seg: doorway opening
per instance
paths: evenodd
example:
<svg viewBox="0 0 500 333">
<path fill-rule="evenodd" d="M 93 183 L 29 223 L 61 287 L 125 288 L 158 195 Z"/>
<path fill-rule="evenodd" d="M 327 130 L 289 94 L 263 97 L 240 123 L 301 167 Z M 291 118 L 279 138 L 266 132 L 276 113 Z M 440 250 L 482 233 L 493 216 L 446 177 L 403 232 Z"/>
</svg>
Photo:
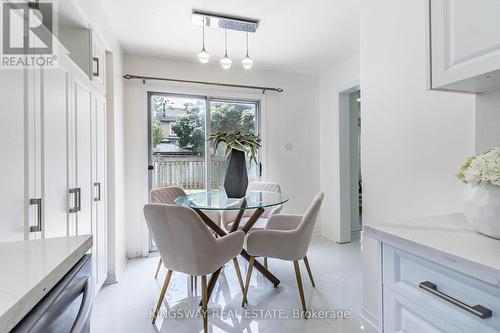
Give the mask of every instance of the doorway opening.
<svg viewBox="0 0 500 333">
<path fill-rule="evenodd" d="M 340 145 L 340 232 L 339 243 L 343 243 L 350 242 L 352 238 L 359 239 L 362 228 L 362 192 L 361 155 L 361 92 L 358 85 L 357 85 L 340 93 L 339 117 L 340 135 L 339 141 Z"/>
</svg>

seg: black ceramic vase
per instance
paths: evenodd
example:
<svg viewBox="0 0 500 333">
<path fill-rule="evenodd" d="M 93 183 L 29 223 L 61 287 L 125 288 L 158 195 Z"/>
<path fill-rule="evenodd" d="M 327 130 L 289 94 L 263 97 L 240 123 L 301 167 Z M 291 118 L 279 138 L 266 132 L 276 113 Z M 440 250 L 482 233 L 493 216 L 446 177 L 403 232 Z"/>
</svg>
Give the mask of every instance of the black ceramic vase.
<svg viewBox="0 0 500 333">
<path fill-rule="evenodd" d="M 228 198 L 243 198 L 246 193 L 248 185 L 248 180 L 245 156 L 245 153 L 239 150 L 233 149 L 232 150 L 226 161 L 225 176 L 224 183 L 224 187 L 226 194 Z"/>
</svg>

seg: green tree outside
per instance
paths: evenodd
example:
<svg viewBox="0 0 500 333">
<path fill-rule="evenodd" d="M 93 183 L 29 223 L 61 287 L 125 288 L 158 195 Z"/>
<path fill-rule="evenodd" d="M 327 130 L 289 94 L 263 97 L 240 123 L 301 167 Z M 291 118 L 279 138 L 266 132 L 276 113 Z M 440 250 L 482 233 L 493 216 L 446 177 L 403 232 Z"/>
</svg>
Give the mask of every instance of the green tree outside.
<svg viewBox="0 0 500 333">
<path fill-rule="evenodd" d="M 197 106 L 191 103 L 185 103 L 185 112 L 171 125 L 173 130 L 178 137 L 178 143 L 181 148 L 189 149 L 198 155 L 202 155 L 205 149 L 204 130 L 204 117 Z M 232 124 L 238 127 L 244 133 L 255 132 L 255 111 L 250 106 L 243 104 L 212 103 L 211 122 L 211 129 L 213 134 L 219 131 L 229 131 L 233 130 Z M 218 150 L 224 148 L 221 146 Z"/>
<path fill-rule="evenodd" d="M 161 143 L 161 142 L 164 138 L 163 131 L 162 133 L 161 127 L 161 123 L 158 119 L 154 119 L 153 121 L 152 128 L 152 135 L 153 147 L 154 147 Z"/>
</svg>

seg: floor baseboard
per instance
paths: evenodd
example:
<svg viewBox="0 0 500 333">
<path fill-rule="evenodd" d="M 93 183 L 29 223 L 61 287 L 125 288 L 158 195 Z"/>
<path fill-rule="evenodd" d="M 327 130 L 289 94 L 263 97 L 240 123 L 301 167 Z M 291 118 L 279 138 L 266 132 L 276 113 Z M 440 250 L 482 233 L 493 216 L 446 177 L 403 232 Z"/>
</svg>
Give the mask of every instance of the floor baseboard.
<svg viewBox="0 0 500 333">
<path fill-rule="evenodd" d="M 128 258 L 124 258 L 123 262 L 122 263 L 117 272 L 114 273 L 116 274 L 108 274 L 108 276 L 104 284 L 111 284 L 118 283 L 120 278 L 120 277 L 125 269 L 126 265 L 128 261 Z"/>
</svg>

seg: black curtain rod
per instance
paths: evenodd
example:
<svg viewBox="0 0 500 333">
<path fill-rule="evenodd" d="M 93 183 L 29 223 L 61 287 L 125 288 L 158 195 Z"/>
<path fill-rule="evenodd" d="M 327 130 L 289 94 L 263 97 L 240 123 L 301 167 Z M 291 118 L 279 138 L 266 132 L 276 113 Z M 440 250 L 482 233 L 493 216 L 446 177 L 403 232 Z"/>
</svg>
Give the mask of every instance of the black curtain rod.
<svg viewBox="0 0 500 333">
<path fill-rule="evenodd" d="M 146 80 L 155 80 L 164 81 L 177 82 L 194 84 L 198 84 L 229 87 L 237 88 L 254 89 L 263 91 L 263 94 L 267 90 L 272 91 L 281 92 L 285 91 L 281 88 L 264 87 L 256 86 L 243 85 L 233 84 L 221 83 L 202 81 L 187 80 L 177 79 L 165 78 L 153 77 L 134 75 L 130 74 L 126 74 L 122 77 L 128 80 L 133 79 L 138 79 L 143 81 L 144 84 Z"/>
</svg>

